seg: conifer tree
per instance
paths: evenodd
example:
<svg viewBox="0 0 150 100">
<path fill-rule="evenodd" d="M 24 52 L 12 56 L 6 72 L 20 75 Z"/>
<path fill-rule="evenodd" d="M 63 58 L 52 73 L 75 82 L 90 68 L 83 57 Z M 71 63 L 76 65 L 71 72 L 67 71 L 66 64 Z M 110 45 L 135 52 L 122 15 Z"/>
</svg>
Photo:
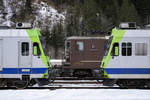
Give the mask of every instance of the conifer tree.
<svg viewBox="0 0 150 100">
<path fill-rule="evenodd" d="M 94 0 L 84 0 L 83 9 L 83 28 L 84 32 L 83 35 L 90 35 L 92 33 L 101 29 L 101 14 L 100 7 L 98 7 L 98 6 Z"/>
<path fill-rule="evenodd" d="M 114 13 L 113 20 L 114 25 L 118 25 L 120 23 L 119 18 L 120 14 L 119 16 L 120 9 L 118 0 L 114 0 L 113 3 L 114 10 L 112 12 Z"/>
<path fill-rule="evenodd" d="M 27 13 L 31 13 L 32 11 L 31 3 L 32 5 L 31 0 L 26 0 L 25 6 L 25 10 Z"/>
<path fill-rule="evenodd" d="M 135 8 L 135 7 L 130 0 L 123 0 L 121 8 L 120 7 L 119 18 L 120 22 L 135 22 L 139 23 L 139 17 Z"/>
<path fill-rule="evenodd" d="M 69 9 L 67 10 L 66 21 L 65 20 L 66 24 L 66 29 L 65 27 L 66 30 L 66 34 L 67 32 L 66 36 L 73 36 L 71 35 L 77 36 L 81 35 L 81 15 L 82 17 L 81 12 L 81 8 L 82 10 L 80 0 L 76 0 L 75 2 L 74 0 L 74 6 L 68 6 Z"/>
<path fill-rule="evenodd" d="M 63 47 L 64 45 L 64 38 L 63 27 L 61 23 L 57 23 L 57 24 L 53 26 L 53 28 L 49 37 L 48 44 L 52 46 L 53 46 L 53 47 L 55 51 L 55 58 L 57 58 L 58 54 L 58 49 Z"/>
<path fill-rule="evenodd" d="M 0 0 L 0 22 L 1 24 L 4 20 L 4 15 L 3 12 L 4 14 L 4 9 L 3 0 Z"/>
</svg>

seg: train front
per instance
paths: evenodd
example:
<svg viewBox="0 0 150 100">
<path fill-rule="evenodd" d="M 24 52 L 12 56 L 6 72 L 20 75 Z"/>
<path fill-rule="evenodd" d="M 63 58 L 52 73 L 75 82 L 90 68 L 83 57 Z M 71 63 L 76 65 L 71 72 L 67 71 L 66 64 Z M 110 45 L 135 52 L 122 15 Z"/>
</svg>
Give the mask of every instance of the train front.
<svg viewBox="0 0 150 100">
<path fill-rule="evenodd" d="M 105 50 L 104 48 L 105 54 L 102 61 L 100 68 L 101 68 L 103 72 L 102 75 L 103 73 L 103 78 L 111 78 L 110 75 L 111 74 L 110 69 L 111 68 L 110 61 L 111 63 L 113 59 L 113 61 L 114 62 L 113 58 L 114 59 L 116 57 L 119 55 L 119 44 L 123 37 L 125 33 L 125 31 L 123 30 L 119 30 L 115 28 L 112 30 L 112 33 L 110 37 L 106 43 L 105 44 Z"/>
<path fill-rule="evenodd" d="M 35 68 L 42 68 L 36 73 L 40 73 L 39 79 L 37 75 L 36 74 L 36 78 L 38 78 L 37 80 L 40 84 L 40 81 L 44 79 L 48 79 L 49 77 L 49 70 L 51 69 L 51 65 L 48 58 L 45 54 L 47 52 L 44 52 L 46 48 L 45 47 L 46 43 L 45 45 L 46 42 L 44 42 L 45 40 L 40 37 L 42 37 L 40 33 L 40 29 L 28 29 L 27 32 L 29 37 L 33 44 L 33 53 L 32 60 L 33 58 L 32 63 L 32 67 Z"/>
</svg>

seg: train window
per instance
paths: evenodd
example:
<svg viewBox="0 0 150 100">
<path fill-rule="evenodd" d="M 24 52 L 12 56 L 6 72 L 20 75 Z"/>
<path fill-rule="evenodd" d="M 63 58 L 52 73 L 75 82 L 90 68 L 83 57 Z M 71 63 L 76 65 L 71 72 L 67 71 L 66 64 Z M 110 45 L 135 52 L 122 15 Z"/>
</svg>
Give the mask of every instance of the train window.
<svg viewBox="0 0 150 100">
<path fill-rule="evenodd" d="M 132 54 L 132 43 L 128 42 L 128 43 L 123 42 L 125 43 L 122 43 L 122 56 L 131 56 Z"/>
<path fill-rule="evenodd" d="M 132 43 L 127 43 L 127 56 L 131 56 L 132 54 Z"/>
<path fill-rule="evenodd" d="M 84 43 L 80 41 L 81 42 L 77 41 L 79 42 L 76 42 L 77 47 L 79 51 L 84 51 Z"/>
<path fill-rule="evenodd" d="M 33 55 L 36 56 L 40 56 L 41 54 L 40 48 L 38 43 L 36 42 L 34 42 L 33 45 Z"/>
<path fill-rule="evenodd" d="M 70 49 L 70 42 L 67 41 L 66 44 L 66 50 L 69 51 Z"/>
<path fill-rule="evenodd" d="M 22 42 L 21 47 L 21 52 L 22 56 L 28 56 L 29 54 L 29 43 L 27 42 Z"/>
<path fill-rule="evenodd" d="M 93 44 L 91 44 L 91 49 L 96 49 L 96 46 Z"/>
<path fill-rule="evenodd" d="M 126 43 L 122 43 L 122 56 L 126 56 Z"/>
<path fill-rule="evenodd" d="M 147 54 L 147 44 L 145 43 L 136 43 L 135 46 L 135 55 L 138 56 L 146 56 Z"/>
<path fill-rule="evenodd" d="M 114 43 L 113 46 L 111 55 L 114 56 L 119 56 L 119 43 Z"/>
</svg>

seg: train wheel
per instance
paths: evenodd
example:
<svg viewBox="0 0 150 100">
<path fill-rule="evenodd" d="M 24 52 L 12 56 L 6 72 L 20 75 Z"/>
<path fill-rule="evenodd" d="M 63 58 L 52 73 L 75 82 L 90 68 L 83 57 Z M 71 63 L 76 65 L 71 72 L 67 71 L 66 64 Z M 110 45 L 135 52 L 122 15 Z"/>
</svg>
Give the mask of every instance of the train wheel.
<svg viewBox="0 0 150 100">
<path fill-rule="evenodd" d="M 33 79 L 31 80 L 30 81 L 28 85 L 31 86 L 35 85 L 36 83 L 37 82 Z"/>
<path fill-rule="evenodd" d="M 51 83 L 53 83 L 55 80 L 55 78 L 49 77 L 49 80 L 47 80 Z"/>
<path fill-rule="evenodd" d="M 27 81 L 20 80 L 15 82 L 15 87 L 18 89 L 23 89 L 27 87 L 29 82 Z"/>
<path fill-rule="evenodd" d="M 6 86 L 9 88 L 13 86 L 13 84 L 8 82 L 7 82 Z"/>
<path fill-rule="evenodd" d="M 150 88 L 150 80 L 146 80 L 145 84 L 146 82 L 146 88 Z"/>
<path fill-rule="evenodd" d="M 117 83 L 117 85 L 121 88 L 134 89 L 141 88 L 145 88 L 145 81 L 141 80 L 119 80 Z"/>
<path fill-rule="evenodd" d="M 83 78 L 88 77 L 92 77 L 93 75 L 91 71 L 92 70 L 85 69 L 87 70 L 81 69 L 77 69 L 73 72 L 73 76 L 76 77 Z"/>
<path fill-rule="evenodd" d="M 97 79 L 97 82 L 100 83 L 101 83 L 101 81 Z"/>
<path fill-rule="evenodd" d="M 132 89 L 136 88 L 135 82 L 133 80 L 132 82 L 128 80 L 119 80 L 117 83 L 117 84 L 120 88 L 127 89 Z M 133 84 L 133 82 L 134 82 L 134 83 Z"/>
</svg>

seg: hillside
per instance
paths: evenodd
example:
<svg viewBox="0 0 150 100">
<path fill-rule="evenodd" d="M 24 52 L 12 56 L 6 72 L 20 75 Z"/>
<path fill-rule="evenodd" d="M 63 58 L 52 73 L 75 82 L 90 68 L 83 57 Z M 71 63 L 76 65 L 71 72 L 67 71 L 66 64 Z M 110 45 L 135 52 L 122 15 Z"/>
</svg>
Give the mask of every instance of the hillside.
<svg viewBox="0 0 150 100">
<path fill-rule="evenodd" d="M 42 34 L 45 38 L 47 43 L 47 51 L 49 51 L 48 55 L 52 55 L 50 48 L 55 50 L 51 51 L 53 52 L 56 51 L 54 56 L 56 59 L 59 50 L 57 49 L 62 48 L 63 48 L 64 44 L 64 39 L 69 36 L 98 36 L 110 32 L 113 27 L 118 26 L 120 22 L 137 22 L 138 25 L 142 27 L 145 25 L 150 23 L 150 0 L 1 0 L 0 3 L 0 24 L 5 24 L 14 27 L 17 22 L 27 22 L 32 23 L 34 27 L 37 27 L 41 29 Z"/>
</svg>

